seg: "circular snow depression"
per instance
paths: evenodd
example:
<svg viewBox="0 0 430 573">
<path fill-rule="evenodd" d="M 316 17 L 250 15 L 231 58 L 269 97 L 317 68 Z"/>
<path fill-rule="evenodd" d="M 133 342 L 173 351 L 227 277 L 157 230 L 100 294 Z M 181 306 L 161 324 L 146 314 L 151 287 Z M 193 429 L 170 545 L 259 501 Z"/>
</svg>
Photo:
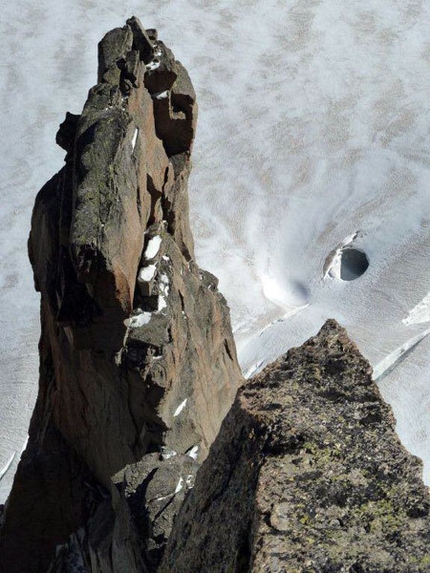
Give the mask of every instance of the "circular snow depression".
<svg viewBox="0 0 430 573">
<path fill-rule="evenodd" d="M 331 252 L 326 259 L 324 266 L 324 278 L 339 279 L 343 281 L 352 281 L 363 275 L 369 267 L 369 259 L 364 251 L 351 245 L 352 240 L 356 239 L 356 235 L 347 238 Z"/>
<path fill-rule="evenodd" d="M 359 249 L 351 247 L 343 248 L 340 255 L 340 279 L 344 281 L 351 281 L 356 279 L 363 275 L 369 267 L 369 261 L 365 252 Z"/>
</svg>

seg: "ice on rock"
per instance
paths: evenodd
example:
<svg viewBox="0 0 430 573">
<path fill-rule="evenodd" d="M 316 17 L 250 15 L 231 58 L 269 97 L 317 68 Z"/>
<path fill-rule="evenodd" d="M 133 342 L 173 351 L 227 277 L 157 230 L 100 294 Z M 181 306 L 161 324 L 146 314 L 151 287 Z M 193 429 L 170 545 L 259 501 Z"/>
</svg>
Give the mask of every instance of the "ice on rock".
<svg viewBox="0 0 430 573">
<path fill-rule="evenodd" d="M 160 312 L 166 308 L 167 304 L 166 299 L 169 293 L 169 280 L 167 275 L 166 274 L 162 274 L 160 278 L 160 285 L 159 283 L 160 293 L 158 299 L 158 312 Z"/>
<path fill-rule="evenodd" d="M 153 259 L 158 254 L 162 241 L 162 240 L 161 236 L 157 235 L 152 238 L 149 241 L 144 254 L 145 259 L 148 260 Z"/>
<path fill-rule="evenodd" d="M 160 288 L 161 292 L 167 296 L 169 293 L 169 279 L 167 275 L 166 274 L 162 274 L 160 278 Z"/>
<path fill-rule="evenodd" d="M 177 417 L 183 410 L 185 407 L 187 403 L 187 399 L 186 399 L 178 406 L 173 415 L 173 417 Z"/>
<path fill-rule="evenodd" d="M 155 264 L 152 264 L 140 269 L 138 276 L 138 282 L 148 282 L 152 280 L 155 274 L 157 268 Z"/>
<path fill-rule="evenodd" d="M 165 298 L 163 295 L 159 295 L 158 298 L 158 308 L 157 312 L 160 312 L 166 308 L 167 308 L 167 303 Z"/>
<path fill-rule="evenodd" d="M 160 65 L 160 62 L 155 60 L 154 60 L 150 62 L 145 66 L 147 70 L 152 71 L 158 69 Z"/>
<path fill-rule="evenodd" d="M 164 99 L 166 99 L 168 96 L 168 90 L 166 90 L 164 91 L 159 93 L 155 95 L 155 99 L 159 100 Z"/>
<path fill-rule="evenodd" d="M 143 326 L 149 323 L 152 317 L 152 313 L 143 311 L 136 315 L 129 318 L 124 321 L 124 323 L 127 327 L 134 328 L 138 328 Z"/>
<path fill-rule="evenodd" d="M 199 445 L 196 445 L 186 452 L 186 456 L 187 455 L 192 458 L 192 459 L 197 460 L 198 457 Z"/>
<path fill-rule="evenodd" d="M 131 144 L 132 144 L 132 150 L 134 151 L 138 136 L 139 132 L 139 130 L 140 129 L 136 128 L 133 136 Z"/>
<path fill-rule="evenodd" d="M 175 494 L 179 493 L 183 488 L 184 482 L 184 480 L 181 476 L 176 487 L 174 493 Z"/>
<path fill-rule="evenodd" d="M 170 459 L 178 454 L 177 453 L 177 452 L 165 446 L 162 446 L 161 449 L 161 458 L 164 460 Z"/>
<path fill-rule="evenodd" d="M 185 484 L 186 482 L 187 489 L 192 489 L 194 486 L 195 480 L 195 476 L 191 474 L 190 474 L 186 477 Z"/>
</svg>

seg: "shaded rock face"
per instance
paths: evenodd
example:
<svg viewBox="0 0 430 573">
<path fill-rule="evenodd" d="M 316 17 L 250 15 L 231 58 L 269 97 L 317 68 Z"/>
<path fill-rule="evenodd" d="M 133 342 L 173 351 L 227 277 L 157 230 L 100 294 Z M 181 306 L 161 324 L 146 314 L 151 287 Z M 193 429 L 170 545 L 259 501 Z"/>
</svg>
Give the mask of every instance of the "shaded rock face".
<svg viewBox="0 0 430 573">
<path fill-rule="evenodd" d="M 371 367 L 337 323 L 331 320 L 327 322 L 316 337 L 312 338 L 301 347 L 290 351 L 239 390 L 237 398 L 223 425 L 206 461 L 198 472 L 194 489 L 184 503 L 176 520 L 160 570 L 164 573 L 231 572 L 400 573 L 430 571 L 430 498 L 421 478 L 421 461 L 406 452 L 395 435 L 392 411 L 382 400 L 376 385 L 371 381 Z"/>
<path fill-rule="evenodd" d="M 28 447 L 24 452 L 6 508 L 0 536 L 0 571 L 46 572 L 57 548 L 58 557 L 52 570 L 62 571 L 81 561 L 91 571 L 147 571 L 160 556 L 175 512 L 187 488 L 174 492 L 179 480 L 192 480 L 198 462 L 203 461 L 242 380 L 230 327 L 229 310 L 213 276 L 199 269 L 194 261 L 193 241 L 189 226 L 187 184 L 197 113 L 194 91 L 187 72 L 152 30 L 145 30 L 134 16 L 124 27 L 110 31 L 99 44 L 98 83 L 90 91 L 81 116 L 68 113 L 57 135 L 57 143 L 67 151 L 64 168 L 39 191 L 33 213 L 29 250 L 37 290 L 41 293 L 40 387 L 30 427 Z M 176 499 L 163 520 L 164 505 L 155 508 L 147 490 L 156 489 L 154 480 L 160 481 L 160 495 Z M 176 483 L 171 492 L 166 481 L 165 473 Z M 163 452 L 171 450 L 171 459 L 163 459 Z"/>
</svg>

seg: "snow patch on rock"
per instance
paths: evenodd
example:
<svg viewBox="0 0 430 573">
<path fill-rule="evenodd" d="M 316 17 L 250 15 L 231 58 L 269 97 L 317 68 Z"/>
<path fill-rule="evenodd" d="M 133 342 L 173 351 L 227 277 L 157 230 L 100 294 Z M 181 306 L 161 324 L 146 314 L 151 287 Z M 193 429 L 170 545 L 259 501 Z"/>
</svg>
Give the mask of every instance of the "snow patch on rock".
<svg viewBox="0 0 430 573">
<path fill-rule="evenodd" d="M 155 99 L 159 100 L 164 99 L 166 99 L 168 96 L 168 90 L 165 90 L 155 95 Z"/>
<path fill-rule="evenodd" d="M 150 62 L 145 66 L 147 70 L 152 71 L 153 71 L 159 68 L 161 62 L 154 60 Z"/>
<path fill-rule="evenodd" d="M 154 276 L 157 268 L 155 264 L 151 264 L 146 267 L 141 268 L 138 275 L 138 282 L 148 282 L 153 279 Z"/>
<path fill-rule="evenodd" d="M 183 488 L 184 482 L 184 480 L 181 476 L 176 487 L 174 493 L 175 494 L 179 493 Z"/>
<path fill-rule="evenodd" d="M 131 144 L 132 144 L 132 150 L 134 151 L 138 136 L 139 130 L 140 129 L 136 128 L 133 136 Z"/>
<path fill-rule="evenodd" d="M 193 459 L 197 461 L 199 449 L 199 445 L 196 445 L 186 452 L 186 456 L 187 455 Z"/>
<path fill-rule="evenodd" d="M 186 399 L 178 406 L 173 415 L 173 417 L 177 417 L 183 410 L 185 407 L 187 403 L 187 399 Z"/>
<path fill-rule="evenodd" d="M 158 254 L 162 241 L 162 240 L 161 236 L 157 235 L 152 238 L 149 241 L 144 254 L 145 259 L 148 260 L 153 259 Z"/>
<path fill-rule="evenodd" d="M 138 328 L 145 325 L 149 323 L 152 317 L 152 313 L 144 311 L 143 311 L 138 314 L 135 315 L 124 321 L 125 326 L 132 328 Z"/>
</svg>

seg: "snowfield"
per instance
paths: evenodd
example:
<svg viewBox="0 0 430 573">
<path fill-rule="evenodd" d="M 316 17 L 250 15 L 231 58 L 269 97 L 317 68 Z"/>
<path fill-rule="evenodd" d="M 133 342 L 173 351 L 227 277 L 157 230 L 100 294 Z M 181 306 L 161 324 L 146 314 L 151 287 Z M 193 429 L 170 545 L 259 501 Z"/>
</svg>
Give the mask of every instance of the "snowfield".
<svg viewBox="0 0 430 573">
<path fill-rule="evenodd" d="M 199 118 L 190 185 L 191 216 L 199 265 L 220 277 L 220 289 L 229 302 L 242 367 L 249 375 L 315 333 L 329 316 L 341 323 L 374 367 L 382 394 L 395 410 L 398 432 L 406 448 L 424 459 L 424 478 L 430 483 L 430 188 L 430 41 L 428 33 L 430 3 L 420 0 L 246 0 L 157 0 L 117 2 L 113 0 L 18 1 L 3 5 L 0 34 L 3 58 L 0 64 L 2 107 L 0 245 L 0 335 L 2 348 L 0 394 L 0 469 L 0 502 L 6 498 L 23 445 L 37 387 L 38 296 L 35 292 L 25 249 L 35 192 L 62 166 L 64 152 L 55 145 L 55 133 L 67 110 L 79 114 L 89 89 L 96 81 L 97 43 L 106 31 L 122 24 L 134 13 L 148 27 L 157 27 L 161 38 L 188 69 L 198 96 Z M 370 265 L 356 280 L 342 280 L 342 257 L 348 247 L 364 252 Z"/>
</svg>

